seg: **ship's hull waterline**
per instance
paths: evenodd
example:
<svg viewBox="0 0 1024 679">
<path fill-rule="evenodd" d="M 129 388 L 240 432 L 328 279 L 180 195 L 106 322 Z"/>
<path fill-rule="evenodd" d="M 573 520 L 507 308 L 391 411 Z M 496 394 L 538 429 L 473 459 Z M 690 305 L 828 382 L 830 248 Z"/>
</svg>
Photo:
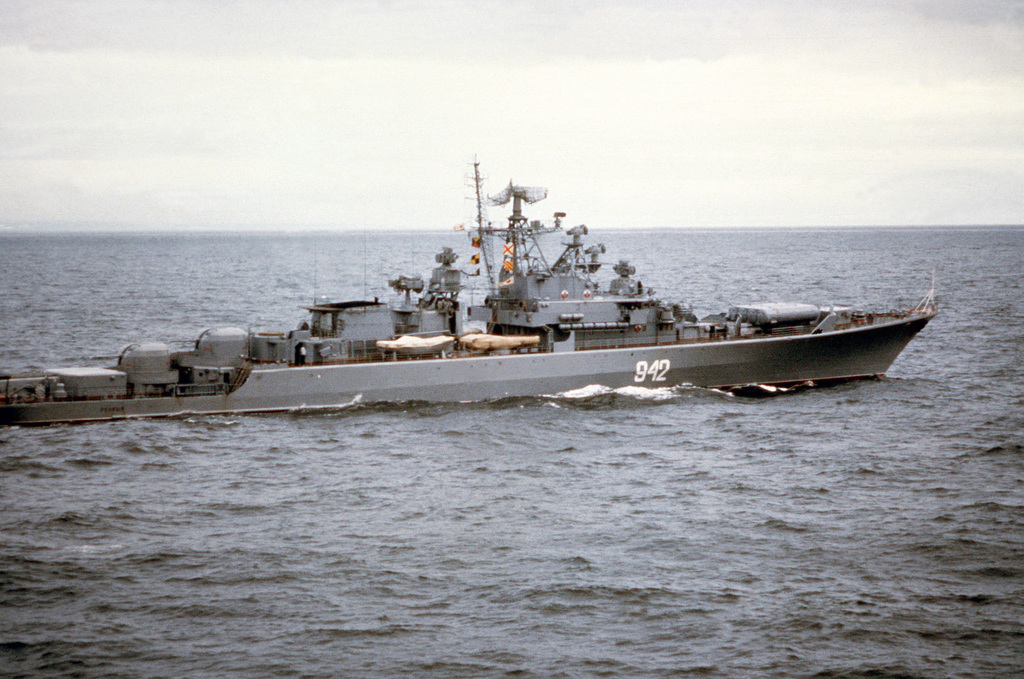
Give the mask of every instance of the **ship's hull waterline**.
<svg viewBox="0 0 1024 679">
<path fill-rule="evenodd" d="M 883 375 L 909 342 L 936 313 L 914 313 L 902 319 L 825 333 L 554 353 L 530 353 L 302 366 L 255 365 L 245 382 L 230 394 L 44 401 L 36 403 L 10 404 L 0 407 L 0 424 L 32 425 L 170 416 L 194 413 L 215 414 L 270 412 L 377 402 L 467 402 L 526 396 L 552 395 L 594 385 L 616 388 L 635 386 L 653 388 L 686 385 L 713 388 L 728 388 L 749 385 L 788 385 L 856 379 Z"/>
</svg>

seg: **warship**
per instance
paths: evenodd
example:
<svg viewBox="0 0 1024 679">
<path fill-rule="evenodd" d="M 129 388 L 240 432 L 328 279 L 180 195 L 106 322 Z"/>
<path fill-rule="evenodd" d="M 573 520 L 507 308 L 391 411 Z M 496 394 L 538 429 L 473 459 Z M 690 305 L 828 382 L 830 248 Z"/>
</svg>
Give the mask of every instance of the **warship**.
<svg viewBox="0 0 1024 679">
<path fill-rule="evenodd" d="M 555 212 L 551 222 L 526 218 L 522 209 L 547 197 L 547 189 L 509 184 L 501 193 L 484 198 L 478 162 L 472 176 L 478 214 L 468 232 L 474 252 L 470 260 L 488 289 L 482 304 L 462 304 L 466 272 L 456 267 L 457 254 L 449 247 L 440 252 L 428 281 L 415 274 L 390 279 L 396 300 L 319 301 L 305 308 L 309 315 L 294 330 L 277 332 L 226 327 L 205 330 L 188 350 L 174 352 L 167 343 L 149 342 L 127 346 L 112 367 L 58 367 L 31 375 L 0 375 L 0 425 L 30 425 L 198 414 L 252 413 L 342 407 L 357 403 L 419 401 L 474 401 L 565 393 L 594 385 L 615 389 L 630 386 L 653 388 L 686 385 L 706 388 L 775 390 L 881 376 L 917 333 L 935 316 L 934 287 L 915 309 L 869 312 L 847 306 L 776 302 L 730 307 L 724 312 L 698 318 L 688 304 L 659 300 L 636 276 L 635 266 L 622 259 L 609 268 L 614 275 L 604 284 L 598 280 L 604 245 L 586 245 L 586 225 L 563 229 L 564 212 Z M 555 259 L 544 255 L 540 237 L 561 232 L 563 248 Z M 487 219 L 484 206 L 512 204 L 507 223 L 496 225 Z"/>
</svg>

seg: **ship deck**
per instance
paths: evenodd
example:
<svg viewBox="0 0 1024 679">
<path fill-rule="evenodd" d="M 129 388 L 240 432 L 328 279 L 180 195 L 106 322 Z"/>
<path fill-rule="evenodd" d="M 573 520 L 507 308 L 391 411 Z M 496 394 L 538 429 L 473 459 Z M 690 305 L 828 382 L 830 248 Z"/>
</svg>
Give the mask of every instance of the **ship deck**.
<svg viewBox="0 0 1024 679">
<path fill-rule="evenodd" d="M 382 352 L 365 356 L 336 359 L 302 365 L 268 362 L 249 361 L 231 384 L 174 384 L 167 396 L 181 397 L 227 395 L 242 385 L 252 372 L 264 369 L 281 369 L 352 365 L 382 364 L 407 361 L 454 360 L 492 356 L 549 354 L 538 347 L 523 347 L 518 349 L 480 350 L 457 349 L 440 353 L 404 354 L 393 352 Z M 772 329 L 768 331 L 754 329 L 741 335 L 730 335 L 724 332 L 715 332 L 707 336 L 691 338 L 678 338 L 668 333 L 654 341 L 630 342 L 611 340 L 589 340 L 576 347 L 575 352 L 622 349 L 640 349 L 652 347 L 750 342 L 799 337 L 809 335 L 814 331 L 810 324 Z M 894 311 L 872 314 L 837 325 L 829 334 L 897 323 L 932 316 L 936 311 L 932 309 L 916 309 L 911 311 Z M 146 399 L 153 396 L 126 393 L 114 395 L 62 397 L 47 395 L 44 400 L 49 402 L 122 401 Z M 0 394 L 0 405 L 15 405 L 26 401 L 11 396 L 6 390 Z M 8 386 L 11 380 L 24 376 L 0 376 Z"/>
</svg>

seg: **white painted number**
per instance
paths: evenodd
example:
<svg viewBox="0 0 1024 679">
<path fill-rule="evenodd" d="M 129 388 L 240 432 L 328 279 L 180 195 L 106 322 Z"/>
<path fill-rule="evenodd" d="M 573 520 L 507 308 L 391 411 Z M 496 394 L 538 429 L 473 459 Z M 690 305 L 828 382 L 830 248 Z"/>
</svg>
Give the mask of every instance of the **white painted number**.
<svg viewBox="0 0 1024 679">
<path fill-rule="evenodd" d="M 653 382 L 661 382 L 666 381 L 666 375 L 670 368 L 670 363 L 669 359 L 662 359 L 653 361 L 649 363 L 643 360 L 637 362 L 634 374 L 634 382 L 641 383 L 648 379 Z"/>
</svg>

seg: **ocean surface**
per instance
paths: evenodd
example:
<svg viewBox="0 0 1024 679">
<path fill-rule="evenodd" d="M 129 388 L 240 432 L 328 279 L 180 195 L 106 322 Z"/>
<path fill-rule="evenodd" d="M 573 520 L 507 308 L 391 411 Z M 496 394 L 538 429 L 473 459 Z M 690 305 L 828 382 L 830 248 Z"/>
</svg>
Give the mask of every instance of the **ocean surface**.
<svg viewBox="0 0 1024 679">
<path fill-rule="evenodd" d="M 0 428 L 0 677 L 1020 677 L 1024 665 L 1024 229 L 974 228 L 615 231 L 590 237 L 608 245 L 607 263 L 629 258 L 645 284 L 667 300 L 690 302 L 701 315 L 760 300 L 850 303 L 880 310 L 913 307 L 934 283 L 942 313 L 909 345 L 885 378 L 754 399 L 688 387 L 577 392 L 482 403 L 368 405 L 274 415 L 186 417 L 70 426 Z M 429 272 L 437 249 L 450 244 L 467 260 L 472 251 L 466 233 L 0 235 L 0 372 L 72 365 L 110 365 L 123 346 L 137 341 L 190 341 L 212 325 L 292 329 L 313 297 L 388 297 L 387 276 Z"/>
</svg>

